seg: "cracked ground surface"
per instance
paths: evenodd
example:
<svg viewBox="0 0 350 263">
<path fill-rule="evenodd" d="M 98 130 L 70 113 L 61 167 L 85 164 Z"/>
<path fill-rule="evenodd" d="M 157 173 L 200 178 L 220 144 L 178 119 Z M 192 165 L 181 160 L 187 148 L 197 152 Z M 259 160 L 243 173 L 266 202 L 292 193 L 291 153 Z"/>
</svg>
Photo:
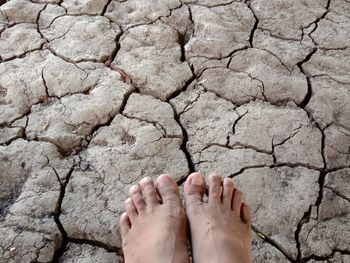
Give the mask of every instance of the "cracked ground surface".
<svg viewBox="0 0 350 263">
<path fill-rule="evenodd" d="M 350 0 L 251 0 L 245 1 L 213 0 L 11 0 L 0 3 L 0 262 L 101 262 L 123 262 L 118 222 L 129 187 L 145 176 L 155 177 L 162 173 L 171 173 L 181 186 L 190 172 L 201 171 L 207 175 L 212 171 L 234 178 L 254 210 L 254 262 L 317 262 L 350 263 Z"/>
</svg>

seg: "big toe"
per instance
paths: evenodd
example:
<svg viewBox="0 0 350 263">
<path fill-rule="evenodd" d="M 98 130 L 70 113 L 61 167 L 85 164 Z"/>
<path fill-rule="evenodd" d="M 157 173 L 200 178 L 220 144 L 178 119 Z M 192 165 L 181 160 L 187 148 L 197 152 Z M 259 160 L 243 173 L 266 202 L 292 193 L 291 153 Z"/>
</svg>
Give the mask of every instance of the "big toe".
<svg viewBox="0 0 350 263">
<path fill-rule="evenodd" d="M 190 174 L 185 183 L 184 189 L 185 197 L 186 208 L 188 208 L 192 206 L 196 206 L 202 203 L 203 203 L 203 196 L 205 192 L 205 179 L 203 175 L 199 173 L 194 173 Z"/>
<path fill-rule="evenodd" d="M 171 203 L 177 205 L 181 204 L 181 198 L 180 198 L 178 186 L 174 179 L 169 175 L 161 175 L 157 178 L 156 183 L 156 188 L 161 199 L 163 204 Z"/>
</svg>

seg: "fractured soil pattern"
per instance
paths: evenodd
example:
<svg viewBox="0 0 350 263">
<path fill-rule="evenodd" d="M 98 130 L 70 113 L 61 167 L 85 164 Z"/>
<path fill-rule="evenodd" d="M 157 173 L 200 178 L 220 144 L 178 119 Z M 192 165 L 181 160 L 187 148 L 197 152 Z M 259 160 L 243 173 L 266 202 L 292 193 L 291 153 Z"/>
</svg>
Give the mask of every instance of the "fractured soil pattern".
<svg viewBox="0 0 350 263">
<path fill-rule="evenodd" d="M 0 0 L 0 262 L 54 262 L 67 263 L 100 262 L 123 262 L 118 222 L 129 187 L 145 176 L 157 177 L 161 173 L 171 174 L 181 187 L 190 172 L 200 171 L 207 175 L 212 171 L 233 178 L 254 210 L 254 263 L 271 262 L 350 263 L 350 0 L 344 0 L 98 0 Z"/>
</svg>

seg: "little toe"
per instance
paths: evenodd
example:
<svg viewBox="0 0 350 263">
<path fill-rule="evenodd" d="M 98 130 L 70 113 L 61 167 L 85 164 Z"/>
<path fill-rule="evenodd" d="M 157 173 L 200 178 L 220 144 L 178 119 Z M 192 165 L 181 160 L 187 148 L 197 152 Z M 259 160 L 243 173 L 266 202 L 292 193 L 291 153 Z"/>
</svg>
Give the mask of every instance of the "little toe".
<svg viewBox="0 0 350 263">
<path fill-rule="evenodd" d="M 252 208 L 248 205 L 244 203 L 242 203 L 241 210 L 241 219 L 242 221 L 250 226 L 251 226 L 253 215 Z"/>
<path fill-rule="evenodd" d="M 131 225 L 130 220 L 126 212 L 124 212 L 121 216 L 119 222 L 120 230 L 122 237 L 122 239 L 125 239 L 125 237 L 129 231 L 131 227 Z"/>
<path fill-rule="evenodd" d="M 137 211 L 135 205 L 134 206 L 133 202 L 131 198 L 129 198 L 124 202 L 125 210 L 130 220 L 132 226 L 133 222 L 134 223 L 137 216 Z"/>
<path fill-rule="evenodd" d="M 141 188 L 139 185 L 135 185 L 131 187 L 129 193 L 132 199 L 134 205 L 135 205 L 138 214 L 144 210 L 146 206 L 146 204 L 143 198 Z"/>
<path fill-rule="evenodd" d="M 236 216 L 239 217 L 240 215 L 242 200 L 243 196 L 243 192 L 236 188 L 235 187 L 233 194 L 232 205 L 232 209 Z"/>
<path fill-rule="evenodd" d="M 140 182 L 140 184 L 142 192 L 143 197 L 147 207 L 153 207 L 160 204 L 159 203 L 159 202 L 156 191 L 153 181 L 150 177 L 144 177 Z"/>
<path fill-rule="evenodd" d="M 234 188 L 234 184 L 232 179 L 230 178 L 225 178 L 223 183 L 222 200 L 223 204 L 228 207 L 231 208 L 232 203 L 232 199 Z"/>
<path fill-rule="evenodd" d="M 211 174 L 209 177 L 209 203 L 216 204 L 222 203 L 221 202 L 221 193 L 222 177 L 214 174 Z"/>
<path fill-rule="evenodd" d="M 192 206 L 196 206 L 202 204 L 203 202 L 203 197 L 206 189 L 205 186 L 205 179 L 203 175 L 199 173 L 193 173 L 188 176 L 188 177 L 185 183 L 184 189 L 185 199 L 186 209 L 187 209 Z"/>
<path fill-rule="evenodd" d="M 180 198 L 178 186 L 174 179 L 169 175 L 161 175 L 157 178 L 156 183 L 156 188 L 158 192 L 163 204 L 170 203 L 178 205 L 182 205 L 181 202 L 181 198 Z"/>
</svg>

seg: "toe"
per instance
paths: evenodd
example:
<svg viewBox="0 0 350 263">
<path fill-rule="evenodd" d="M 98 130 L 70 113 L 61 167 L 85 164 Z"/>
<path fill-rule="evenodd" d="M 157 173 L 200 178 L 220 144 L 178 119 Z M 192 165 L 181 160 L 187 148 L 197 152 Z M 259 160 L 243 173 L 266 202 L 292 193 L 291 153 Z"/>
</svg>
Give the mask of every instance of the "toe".
<svg viewBox="0 0 350 263">
<path fill-rule="evenodd" d="M 222 200 L 223 204 L 228 207 L 231 208 L 232 203 L 232 199 L 234 188 L 234 184 L 232 179 L 230 178 L 225 178 L 223 183 L 223 187 Z"/>
<path fill-rule="evenodd" d="M 142 192 L 143 197 L 147 207 L 153 207 L 159 204 L 159 200 L 158 200 L 156 191 L 154 185 L 153 180 L 149 177 L 144 177 L 140 182 L 140 184 Z"/>
<path fill-rule="evenodd" d="M 252 222 L 253 213 L 251 207 L 248 205 L 244 203 L 243 203 L 241 207 L 241 217 L 242 221 L 249 225 L 250 226 Z"/>
<path fill-rule="evenodd" d="M 157 178 L 156 183 L 156 188 L 158 192 L 163 204 L 170 203 L 182 204 L 181 203 L 181 198 L 180 198 L 178 186 L 174 179 L 169 175 L 162 175 Z"/>
<path fill-rule="evenodd" d="M 134 204 L 136 208 L 138 213 L 142 212 L 145 209 L 146 205 L 145 201 L 144 200 L 142 195 L 141 188 L 139 185 L 135 185 L 130 188 L 130 192 L 129 192 L 132 199 L 133 203 Z"/>
<path fill-rule="evenodd" d="M 217 204 L 221 202 L 221 190 L 222 180 L 221 176 L 215 175 L 216 174 L 211 174 L 209 177 L 209 203 Z"/>
<path fill-rule="evenodd" d="M 188 176 L 188 177 L 185 183 L 184 189 L 185 197 L 186 208 L 190 207 L 191 206 L 195 206 L 199 205 L 203 203 L 203 196 L 205 192 L 205 179 L 203 175 L 199 173 L 193 173 Z"/>
<path fill-rule="evenodd" d="M 238 190 L 240 189 L 235 188 L 233 193 L 232 208 L 233 211 L 238 218 L 240 215 L 242 201 L 243 195 L 242 191 Z"/>
<path fill-rule="evenodd" d="M 133 224 L 134 223 L 137 216 L 137 211 L 135 205 L 134 206 L 133 202 L 131 198 L 128 198 L 125 202 L 124 204 L 126 212 L 130 220 L 131 224 Z"/>
<path fill-rule="evenodd" d="M 128 216 L 126 212 L 124 212 L 121 216 L 119 222 L 120 230 L 122 237 L 123 240 L 129 231 L 131 227 L 130 221 Z"/>
</svg>

